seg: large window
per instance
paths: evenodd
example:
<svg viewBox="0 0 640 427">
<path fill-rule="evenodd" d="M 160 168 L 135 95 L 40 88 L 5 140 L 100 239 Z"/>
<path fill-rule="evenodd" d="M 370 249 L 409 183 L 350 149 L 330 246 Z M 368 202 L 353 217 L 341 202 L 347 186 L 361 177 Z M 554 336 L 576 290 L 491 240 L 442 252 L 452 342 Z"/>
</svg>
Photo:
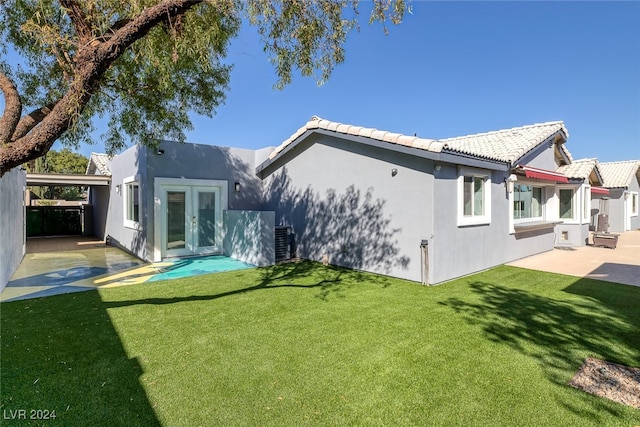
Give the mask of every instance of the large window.
<svg viewBox="0 0 640 427">
<path fill-rule="evenodd" d="M 486 224 L 490 223 L 490 175 L 485 171 L 469 169 L 460 169 L 458 180 L 458 225 L 469 225 Z"/>
<path fill-rule="evenodd" d="M 518 184 L 514 186 L 513 204 L 514 202 L 514 220 L 541 220 L 543 216 L 543 204 L 542 197 L 543 191 L 542 187 L 538 187 L 522 184 Z"/>
<path fill-rule="evenodd" d="M 140 189 L 139 184 L 135 177 L 124 179 L 123 184 L 123 193 L 124 215 L 124 226 L 132 228 L 139 228 L 140 204 Z"/>
<path fill-rule="evenodd" d="M 633 216 L 637 216 L 638 214 L 638 192 L 632 192 L 630 193 L 631 203 L 631 215 Z"/>
<path fill-rule="evenodd" d="M 574 210 L 574 189 L 559 189 L 559 219 L 575 219 Z"/>
</svg>

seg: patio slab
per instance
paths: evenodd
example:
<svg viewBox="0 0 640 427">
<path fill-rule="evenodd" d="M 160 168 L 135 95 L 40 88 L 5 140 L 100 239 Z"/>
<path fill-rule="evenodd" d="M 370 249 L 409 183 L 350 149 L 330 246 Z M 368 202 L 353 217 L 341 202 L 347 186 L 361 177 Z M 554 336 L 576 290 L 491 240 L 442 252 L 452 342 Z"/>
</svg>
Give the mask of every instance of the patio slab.
<svg viewBox="0 0 640 427">
<path fill-rule="evenodd" d="M 584 277 L 636 286 L 640 286 L 640 230 L 634 230 L 619 234 L 617 249 L 589 246 L 569 249 L 557 249 L 518 260 L 507 264 L 513 266 L 536 270 L 563 274 L 580 277 Z M 589 242 L 594 242 L 591 237 Z"/>
<path fill-rule="evenodd" d="M 83 238 L 65 238 L 59 239 L 37 239 L 27 241 L 27 252 L 23 260 L 7 285 L 0 295 L 0 302 L 42 297 L 52 295 L 143 283 L 254 267 L 254 266 L 225 256 L 208 256 L 167 260 L 159 263 L 146 263 L 118 248 L 107 246 L 99 240 Z"/>
</svg>

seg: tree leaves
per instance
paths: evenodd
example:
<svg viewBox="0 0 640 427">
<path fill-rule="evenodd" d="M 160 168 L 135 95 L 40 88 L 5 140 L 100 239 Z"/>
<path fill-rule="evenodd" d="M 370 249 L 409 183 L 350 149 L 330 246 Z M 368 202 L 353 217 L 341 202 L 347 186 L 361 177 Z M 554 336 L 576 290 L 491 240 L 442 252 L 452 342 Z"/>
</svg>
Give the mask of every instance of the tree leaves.
<svg viewBox="0 0 640 427">
<path fill-rule="evenodd" d="M 291 83 L 294 72 L 314 77 L 320 85 L 329 78 L 335 66 L 345 61 L 344 44 L 349 32 L 358 28 L 358 1 L 337 0 L 169 0 L 5 0 L 0 3 L 0 49 L 4 54 L 14 50 L 23 62 L 11 65 L 4 59 L 0 59 L 0 72 L 17 86 L 24 112 L 58 103 L 56 109 L 47 109 L 41 124 L 33 128 L 30 134 L 13 141 L 10 147 L 0 145 L 0 174 L 19 162 L 45 154 L 58 137 L 68 146 L 91 142 L 90 134 L 94 117 L 108 117 L 108 130 L 104 137 L 108 153 L 113 154 L 131 143 L 154 145 L 161 139 L 185 140 L 184 131 L 191 129 L 190 112 L 211 117 L 224 101 L 230 78 L 231 66 L 224 63 L 229 43 L 238 33 L 243 18 L 258 28 L 264 44 L 264 49 L 274 66 L 278 79 L 274 86 L 280 89 Z M 400 23 L 406 7 L 404 0 L 374 0 L 370 21 Z"/>
</svg>

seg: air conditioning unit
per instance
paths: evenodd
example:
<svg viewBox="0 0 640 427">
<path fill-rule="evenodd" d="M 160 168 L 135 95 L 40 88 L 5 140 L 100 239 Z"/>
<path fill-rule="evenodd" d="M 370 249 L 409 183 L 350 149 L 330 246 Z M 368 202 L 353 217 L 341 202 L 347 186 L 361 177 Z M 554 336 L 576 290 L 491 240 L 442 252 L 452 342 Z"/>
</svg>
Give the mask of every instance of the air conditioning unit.
<svg viewBox="0 0 640 427">
<path fill-rule="evenodd" d="M 291 226 L 275 226 L 275 261 L 280 262 L 288 260 L 295 258 L 294 237 Z"/>
</svg>

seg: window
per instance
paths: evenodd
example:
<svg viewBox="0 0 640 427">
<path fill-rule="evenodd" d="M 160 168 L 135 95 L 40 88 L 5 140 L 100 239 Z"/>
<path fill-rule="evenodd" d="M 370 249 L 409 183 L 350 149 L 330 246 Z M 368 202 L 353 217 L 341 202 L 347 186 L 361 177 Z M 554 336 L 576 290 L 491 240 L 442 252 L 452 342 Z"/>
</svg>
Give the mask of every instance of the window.
<svg viewBox="0 0 640 427">
<path fill-rule="evenodd" d="M 486 178 L 471 176 L 464 176 L 464 216 L 482 216 L 484 213 L 484 202 L 483 185 Z"/>
<path fill-rule="evenodd" d="M 541 220 L 543 216 L 543 206 L 542 197 L 543 191 L 542 187 L 536 187 L 524 184 L 516 184 L 514 188 L 513 198 L 514 210 L 513 216 L 514 220 Z"/>
<path fill-rule="evenodd" d="M 632 192 L 630 193 L 631 201 L 631 215 L 633 216 L 637 216 L 638 214 L 638 193 L 636 192 Z"/>
<path fill-rule="evenodd" d="M 559 189 L 559 219 L 574 219 L 574 210 L 573 201 L 574 189 Z"/>
<path fill-rule="evenodd" d="M 131 177 L 123 180 L 123 193 L 124 215 L 124 226 L 137 229 L 139 227 L 140 205 L 140 187 L 136 177 Z"/>
<path fill-rule="evenodd" d="M 469 225 L 490 224 L 490 187 L 491 181 L 488 172 L 478 170 L 466 169 L 460 169 L 458 180 L 458 226 Z"/>
</svg>

